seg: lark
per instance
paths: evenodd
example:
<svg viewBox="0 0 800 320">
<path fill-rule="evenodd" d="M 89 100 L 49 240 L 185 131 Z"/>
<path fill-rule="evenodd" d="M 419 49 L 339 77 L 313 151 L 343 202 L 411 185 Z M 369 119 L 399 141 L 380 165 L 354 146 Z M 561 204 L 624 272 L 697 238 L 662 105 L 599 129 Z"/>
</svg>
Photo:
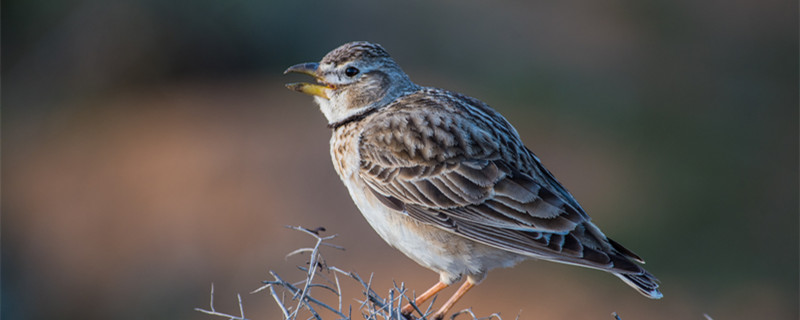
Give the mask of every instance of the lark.
<svg viewBox="0 0 800 320">
<path fill-rule="evenodd" d="M 448 286 L 466 278 L 456 292 L 431 317 L 440 320 L 468 290 L 482 281 L 490 269 L 510 267 L 523 260 L 532 258 L 592 268 L 611 273 L 647 297 L 657 299 L 662 297 L 657 279 L 637 263 L 645 263 L 640 257 L 604 235 L 570 193 L 563 187 L 522 142 L 518 133 L 504 117 L 484 103 L 474 98 L 446 90 L 415 85 L 381 45 L 368 42 L 351 42 L 338 47 L 324 56 L 320 62 L 303 63 L 289 67 L 284 73 L 301 73 L 314 77 L 317 83 L 294 83 L 286 85 L 289 89 L 312 95 L 332 130 L 330 151 L 335 169 L 364 218 L 387 243 L 421 265 L 438 273 L 440 281 L 403 308 L 402 313 L 408 317 L 420 305 Z"/>
</svg>

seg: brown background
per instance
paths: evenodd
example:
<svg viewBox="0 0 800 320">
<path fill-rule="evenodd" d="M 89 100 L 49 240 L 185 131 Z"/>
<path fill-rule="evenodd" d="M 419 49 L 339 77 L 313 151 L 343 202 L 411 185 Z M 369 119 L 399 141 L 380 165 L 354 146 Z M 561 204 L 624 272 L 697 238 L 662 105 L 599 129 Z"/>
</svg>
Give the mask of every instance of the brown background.
<svg viewBox="0 0 800 320">
<path fill-rule="evenodd" d="M 310 98 L 283 89 L 283 83 L 301 79 L 280 74 L 288 65 L 320 59 L 326 52 L 349 40 L 369 40 L 383 44 L 416 82 L 464 92 L 488 103 L 508 117 L 529 145 L 607 233 L 645 258 L 649 269 L 662 280 L 664 300 L 647 300 L 607 273 L 531 260 L 512 269 L 496 270 L 456 307 L 471 306 L 480 317 L 498 311 L 508 319 L 521 312 L 521 319 L 610 319 L 613 310 L 626 319 L 701 319 L 704 312 L 716 319 L 798 319 L 798 101 L 797 2 L 784 1 L 630 1 L 533 3 L 463 1 L 432 4 L 420 1 L 383 5 L 350 1 L 329 2 L 195 1 L 182 4 L 157 1 L 4 1 L 2 9 L 2 318 L 7 319 L 211 319 L 192 308 L 207 306 L 210 284 L 215 282 L 219 309 L 235 313 L 235 294 L 243 292 L 246 316 L 256 319 L 280 318 L 272 300 L 264 295 L 248 295 L 271 270 L 297 281 L 302 258 L 283 259 L 286 253 L 313 242 L 283 225 L 325 226 L 346 252 L 327 251 L 328 263 L 368 276 L 374 272 L 374 287 L 382 294 L 396 281 L 421 291 L 438 278 L 385 245 L 360 216 L 331 167 L 328 152 L 329 129 Z M 345 303 L 359 295 L 354 287 Z"/>
</svg>

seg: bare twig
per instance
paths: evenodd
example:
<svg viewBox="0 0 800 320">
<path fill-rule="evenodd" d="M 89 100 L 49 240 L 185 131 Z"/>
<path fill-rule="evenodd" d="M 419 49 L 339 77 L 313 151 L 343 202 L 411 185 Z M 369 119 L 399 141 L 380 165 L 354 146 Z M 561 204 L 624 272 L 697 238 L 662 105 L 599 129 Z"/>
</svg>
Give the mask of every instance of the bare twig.
<svg viewBox="0 0 800 320">
<path fill-rule="evenodd" d="M 426 320 L 431 311 L 436 296 L 423 313 L 410 296 L 403 283 L 394 283 L 384 299 L 373 290 L 373 273 L 366 282 L 356 272 L 349 272 L 327 264 L 322 254 L 322 247 L 344 250 L 344 248 L 327 242 L 334 239 L 337 235 L 321 236 L 323 228 L 309 229 L 297 226 L 287 226 L 287 228 L 307 234 L 315 239 L 314 247 L 305 247 L 291 251 L 285 256 L 286 260 L 291 257 L 307 253 L 310 255 L 306 266 L 297 267 L 304 273 L 304 279 L 293 283 L 285 280 L 272 270 L 268 271 L 274 280 L 262 281 L 263 285 L 253 290 L 251 294 L 259 293 L 268 289 L 270 295 L 278 306 L 284 320 L 296 320 L 302 312 L 310 319 L 322 320 L 322 316 L 315 307 L 327 310 L 335 314 L 338 319 L 351 320 L 353 306 L 343 304 L 342 285 L 339 275 L 352 279 L 362 287 L 363 300 L 355 299 L 359 304 L 358 309 L 363 317 L 368 320 L 414 320 L 410 317 L 406 318 L 400 311 L 403 305 L 409 302 L 417 313 L 424 315 L 419 320 Z M 210 310 L 196 308 L 195 310 L 211 315 L 234 320 L 245 320 L 241 297 L 237 294 L 239 301 L 239 317 L 217 311 L 214 306 L 214 287 L 212 283 L 210 299 Z M 329 305 L 313 296 L 313 292 L 328 292 L 336 295 L 337 305 Z M 455 314 L 451 319 L 458 315 L 467 314 L 474 320 L 479 320 L 470 309 Z M 501 319 L 497 313 L 481 320 Z M 315 291 L 314 288 L 323 288 L 325 291 Z M 333 279 L 325 275 L 333 272 Z M 320 283 L 317 279 L 324 279 Z"/>
<path fill-rule="evenodd" d="M 241 295 L 237 294 L 240 313 L 240 316 L 235 316 L 219 312 L 216 311 L 214 305 L 214 286 L 212 282 L 210 297 L 210 304 L 209 306 L 211 310 L 207 310 L 200 308 L 195 308 L 194 310 L 205 313 L 210 315 L 222 317 L 227 318 L 231 320 L 248 320 L 244 316 L 243 306 L 242 304 Z"/>
<path fill-rule="evenodd" d="M 283 314 L 285 319 L 289 319 L 290 315 L 287 309 L 284 307 L 282 299 L 280 299 L 272 286 L 270 286 L 270 292 L 273 297 L 281 310 Z"/>
<path fill-rule="evenodd" d="M 467 314 L 471 316 L 473 320 L 490 320 L 495 318 L 499 320 L 503 320 L 502 319 L 499 314 L 495 313 L 488 316 L 489 317 L 481 318 L 477 318 L 477 317 L 470 308 L 469 308 L 458 311 L 452 315 L 451 315 L 450 319 L 452 320 L 456 318 L 458 316 L 462 314 Z"/>
</svg>

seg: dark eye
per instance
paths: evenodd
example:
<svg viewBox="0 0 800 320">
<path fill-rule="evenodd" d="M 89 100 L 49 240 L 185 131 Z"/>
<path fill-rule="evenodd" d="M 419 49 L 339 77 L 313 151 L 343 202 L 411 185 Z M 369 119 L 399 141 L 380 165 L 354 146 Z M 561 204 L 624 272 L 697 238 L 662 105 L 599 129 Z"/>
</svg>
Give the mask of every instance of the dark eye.
<svg viewBox="0 0 800 320">
<path fill-rule="evenodd" d="M 349 67 L 347 67 L 345 71 L 346 76 L 351 77 L 352 77 L 358 74 L 359 72 L 360 71 L 356 68 L 351 66 Z"/>
</svg>

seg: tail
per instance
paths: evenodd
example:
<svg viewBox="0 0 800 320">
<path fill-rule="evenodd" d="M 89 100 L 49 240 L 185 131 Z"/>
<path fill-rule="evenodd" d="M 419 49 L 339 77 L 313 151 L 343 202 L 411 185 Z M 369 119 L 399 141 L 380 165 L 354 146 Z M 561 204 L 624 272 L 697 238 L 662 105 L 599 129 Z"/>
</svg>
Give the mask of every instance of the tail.
<svg viewBox="0 0 800 320">
<path fill-rule="evenodd" d="M 657 278 L 640 266 L 636 266 L 641 272 L 629 273 L 623 273 L 611 272 L 616 276 L 648 298 L 655 299 L 659 299 L 663 297 L 663 295 L 658 289 L 659 286 Z M 615 241 L 611 240 L 610 238 L 606 238 L 611 246 L 624 256 L 643 264 L 645 262 L 638 256 Z"/>
<path fill-rule="evenodd" d="M 612 273 L 616 276 L 648 298 L 655 299 L 659 299 L 663 297 L 663 294 L 658 289 L 659 286 L 658 281 L 653 275 L 648 272 L 643 270 L 645 272 L 638 274 Z"/>
</svg>

